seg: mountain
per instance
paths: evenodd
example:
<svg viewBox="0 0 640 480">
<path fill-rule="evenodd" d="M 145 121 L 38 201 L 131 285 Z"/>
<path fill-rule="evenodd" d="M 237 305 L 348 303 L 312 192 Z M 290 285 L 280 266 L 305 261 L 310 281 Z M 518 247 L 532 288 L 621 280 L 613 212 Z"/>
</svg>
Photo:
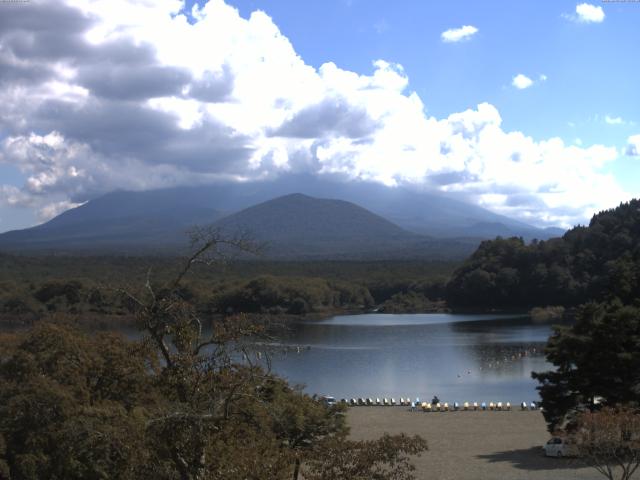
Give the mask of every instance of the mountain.
<svg viewBox="0 0 640 480">
<path fill-rule="evenodd" d="M 27 250 L 72 252 L 163 253 L 174 252 L 186 243 L 186 231 L 194 225 L 209 225 L 226 217 L 227 227 L 236 222 L 255 229 L 260 216 L 251 207 L 302 191 L 308 197 L 341 200 L 364 209 L 404 231 L 403 248 L 405 256 L 414 250 L 405 244 L 411 233 L 415 242 L 419 235 L 432 237 L 420 252 L 442 249 L 457 251 L 460 245 L 474 246 L 482 239 L 493 238 L 498 235 L 545 239 L 558 233 L 537 228 L 457 200 L 405 188 L 392 188 L 372 182 L 342 182 L 322 180 L 309 176 L 291 176 L 275 181 L 174 188 L 141 192 L 116 191 L 89 201 L 79 207 L 72 209 L 37 227 L 0 234 L 0 249 L 15 251 Z M 265 235 L 272 244 L 287 243 L 289 249 L 303 245 L 295 238 L 285 243 L 282 237 L 275 238 Z M 388 250 L 399 242 L 384 236 L 385 240 L 376 241 L 376 249 Z M 340 231 L 346 222 L 336 207 L 334 231 Z M 298 214 L 300 220 L 320 215 L 321 209 L 306 215 Z M 435 241 L 453 237 L 464 239 L 451 243 Z M 300 197 L 292 197 L 308 208 L 311 204 Z M 309 237 L 320 238 L 318 230 L 310 230 Z M 360 245 L 371 245 L 372 240 L 360 238 Z M 337 252 L 336 248 L 328 246 L 329 239 L 322 240 L 329 250 Z M 275 204 L 268 204 L 262 208 L 273 209 Z M 321 246 L 316 242 L 311 254 Z M 329 223 L 318 220 L 316 226 Z M 354 215 L 355 209 L 346 209 Z M 243 220 L 252 216 L 251 222 Z"/>
<path fill-rule="evenodd" d="M 335 258 L 339 257 L 360 258 L 395 258 L 408 256 L 423 257 L 427 254 L 435 255 L 434 247 L 445 257 L 450 256 L 445 250 L 453 251 L 450 245 L 446 245 L 440 240 L 433 240 L 405 230 L 385 219 L 353 203 L 340 200 L 315 198 L 301 194 L 290 194 L 248 208 L 219 220 L 213 224 L 230 235 L 240 232 L 247 232 L 250 237 L 267 244 L 265 252 L 268 257 L 297 258 Z M 460 255 L 471 250 L 468 243 L 457 242 Z"/>
<path fill-rule="evenodd" d="M 467 237 L 486 239 L 494 238 L 499 235 L 522 236 L 526 241 L 534 238 L 545 239 L 561 235 L 565 230 L 558 229 L 547 231 L 493 212 L 478 206 L 440 195 L 405 187 L 388 187 L 379 183 L 358 181 L 344 182 L 323 180 L 316 176 L 300 175 L 285 177 L 275 182 L 251 184 L 245 192 L 266 200 L 273 197 L 301 191 L 314 197 L 342 199 L 359 205 L 389 220 L 405 229 L 413 232 L 440 238 Z M 486 228 L 492 224 L 495 228 Z"/>
<path fill-rule="evenodd" d="M 15 251 L 42 251 L 73 252 L 80 251 L 91 252 L 116 251 L 120 253 L 138 253 L 148 250 L 158 253 L 173 251 L 184 246 L 186 239 L 186 232 L 195 225 L 210 224 L 223 216 L 219 211 L 194 204 L 191 198 L 181 196 L 178 190 L 146 192 L 143 196 L 136 192 L 114 192 L 62 213 L 48 222 L 31 228 L 7 232 L 0 235 L 0 249 Z"/>
<path fill-rule="evenodd" d="M 392 242 L 398 240 L 417 239 L 418 235 L 406 231 L 389 221 L 355 204 L 340 200 L 315 198 L 301 194 L 290 194 L 248 208 L 217 221 L 215 225 L 227 230 L 251 230 L 258 238 L 271 242 L 304 243 L 312 242 L 319 244 L 333 241 L 337 238 L 344 238 L 359 242 Z"/>
</svg>

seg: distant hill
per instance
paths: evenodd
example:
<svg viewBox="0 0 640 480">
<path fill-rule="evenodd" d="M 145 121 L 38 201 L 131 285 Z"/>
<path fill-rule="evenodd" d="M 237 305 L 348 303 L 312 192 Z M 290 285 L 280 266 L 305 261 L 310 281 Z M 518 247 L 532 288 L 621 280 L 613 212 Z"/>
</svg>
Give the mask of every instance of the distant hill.
<svg viewBox="0 0 640 480">
<path fill-rule="evenodd" d="M 629 304 L 640 298 L 640 200 L 633 200 L 614 209 L 601 212 L 594 216 L 587 227 L 578 226 L 565 233 L 563 237 L 526 245 L 519 239 L 500 239 L 483 242 L 472 256 L 454 274 L 447 288 L 447 301 L 451 306 L 470 307 L 517 307 L 558 305 L 571 306 L 590 301 L 617 300 Z"/>
<path fill-rule="evenodd" d="M 562 236 L 565 232 L 565 230 L 555 227 L 540 229 L 530 226 L 522 224 L 495 222 L 479 222 L 470 226 L 459 228 L 451 228 L 446 231 L 450 236 L 461 237 L 472 237 L 486 239 L 490 239 L 499 236 L 506 238 L 511 237 L 522 237 L 526 240 L 538 239 L 541 240 Z"/>
<path fill-rule="evenodd" d="M 372 232 L 377 232 L 381 221 L 393 226 L 398 236 L 383 235 L 379 241 L 367 236 L 351 236 L 361 247 L 360 251 L 370 255 L 365 246 L 379 252 L 397 251 L 392 255 L 407 258 L 411 255 L 457 258 L 470 252 L 482 239 L 493 238 L 497 235 L 530 238 L 547 238 L 558 233 L 540 229 L 462 202 L 421 192 L 364 182 L 333 182 L 310 177 L 291 176 L 277 181 L 175 188 L 141 192 L 116 191 L 90 201 L 79 207 L 72 209 L 37 227 L 0 234 L 0 250 L 14 251 L 99 252 L 132 254 L 149 253 L 173 253 L 186 245 L 186 231 L 194 225 L 209 225 L 223 218 L 228 218 L 222 225 L 229 227 L 235 223 L 257 231 L 274 245 L 273 254 L 286 256 L 286 252 L 275 244 L 287 245 L 286 250 L 297 255 L 344 251 L 351 255 L 356 253 L 336 239 L 334 243 L 327 237 L 321 242 L 300 242 L 301 237 L 286 239 L 281 235 L 275 237 L 267 232 L 269 226 L 260 222 L 260 216 L 250 207 L 302 191 L 309 197 L 329 198 L 342 201 L 367 210 Z M 346 209 L 355 216 L 350 222 L 341 210 L 346 204 L 322 204 L 323 208 L 315 207 L 300 196 L 289 198 L 289 204 L 301 203 L 290 212 L 300 212 L 300 208 L 313 208 L 313 213 L 298 213 L 298 220 L 315 220 L 304 227 L 310 232 L 306 238 L 319 238 L 330 225 L 322 215 L 327 205 L 335 205 L 333 234 L 364 220 L 366 215 L 354 208 Z M 276 208 L 277 203 L 261 207 L 270 210 Z M 286 231 L 293 234 L 293 230 L 285 228 L 271 234 Z M 410 242 L 422 244 L 417 251 Z M 437 239 L 459 238 L 452 242 Z M 314 247 L 308 252 L 303 252 L 303 247 Z"/>
<path fill-rule="evenodd" d="M 228 233 L 246 232 L 258 241 L 267 242 L 266 255 L 270 257 L 292 258 L 370 258 L 376 256 L 381 258 L 414 256 L 419 257 L 429 256 L 454 257 L 471 251 L 471 242 L 452 242 L 449 246 L 440 240 L 432 239 L 404 230 L 391 222 L 353 203 L 340 200 L 314 198 L 301 194 L 291 194 L 259 204 L 223 218 L 213 225 Z"/>
<path fill-rule="evenodd" d="M 185 245 L 187 230 L 198 224 L 211 224 L 223 215 L 215 209 L 201 206 L 194 206 L 190 199 L 185 199 L 175 190 L 148 192 L 144 195 L 134 192 L 114 192 L 62 213 L 48 222 L 31 228 L 7 232 L 0 235 L 0 249 L 15 251 L 98 252 L 109 251 L 136 254 L 146 251 L 154 253 L 171 252 Z"/>
<path fill-rule="evenodd" d="M 420 239 L 419 235 L 407 232 L 391 222 L 355 204 L 340 200 L 314 198 L 303 194 L 290 194 L 248 208 L 219 220 L 214 224 L 228 231 L 243 230 L 252 232 L 256 238 L 276 244 L 292 246 L 298 244 L 323 248 L 328 243 L 354 242 L 369 245 L 390 244 Z"/>
</svg>

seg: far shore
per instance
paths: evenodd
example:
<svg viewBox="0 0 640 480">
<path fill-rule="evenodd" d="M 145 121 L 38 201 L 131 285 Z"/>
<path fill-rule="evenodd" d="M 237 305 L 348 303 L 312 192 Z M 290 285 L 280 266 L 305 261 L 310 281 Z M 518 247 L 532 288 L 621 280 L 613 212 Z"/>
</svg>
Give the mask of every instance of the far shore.
<svg viewBox="0 0 640 480">
<path fill-rule="evenodd" d="M 12 314 L 0 313 L 0 328 L 9 329 L 19 329 L 28 328 L 39 322 L 56 321 L 61 321 L 65 323 L 74 324 L 80 327 L 101 330 L 137 328 L 136 318 L 133 314 L 115 315 L 111 314 L 107 315 L 93 312 L 83 313 L 64 313 L 62 317 L 53 314 L 40 316 L 33 314 L 16 315 Z M 374 309 L 327 309 L 320 311 L 307 313 L 303 315 L 285 314 L 252 313 L 248 314 L 259 319 L 287 323 L 299 321 L 307 321 L 320 322 L 338 316 L 365 315 L 369 314 L 400 315 L 443 314 L 504 314 L 527 315 L 528 311 L 524 309 L 503 310 L 497 309 L 490 310 L 484 309 L 466 309 L 453 311 L 448 309 L 423 311 L 417 312 L 412 311 L 402 312 L 387 312 Z M 222 318 L 222 314 L 217 313 L 210 316 L 211 320 Z"/>
<path fill-rule="evenodd" d="M 419 434 L 428 441 L 429 451 L 414 459 L 416 479 L 435 480 L 593 480 L 604 478 L 593 469 L 585 466 L 577 459 L 559 459 L 544 457 L 542 446 L 550 437 L 541 411 L 466 411 L 432 413 L 412 412 L 406 407 L 356 407 L 349 409 L 347 416 L 352 438 L 358 440 L 374 439 L 385 433 L 394 434 L 405 433 L 410 435 Z"/>
</svg>

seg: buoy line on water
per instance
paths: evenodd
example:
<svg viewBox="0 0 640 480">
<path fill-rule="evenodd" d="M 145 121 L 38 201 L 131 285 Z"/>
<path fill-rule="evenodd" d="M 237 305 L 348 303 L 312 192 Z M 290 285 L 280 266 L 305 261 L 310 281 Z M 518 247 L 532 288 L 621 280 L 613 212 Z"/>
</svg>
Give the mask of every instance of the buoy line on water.
<svg viewBox="0 0 640 480">
<path fill-rule="evenodd" d="M 350 406 L 394 406 L 409 407 L 411 411 L 436 412 L 467 411 L 505 411 L 518 410 L 524 411 L 543 410 L 538 401 L 514 403 L 509 402 L 470 402 L 466 401 L 462 403 L 456 402 L 451 403 L 445 402 L 421 402 L 418 396 L 414 402 L 409 398 L 402 397 L 397 401 L 393 398 L 354 397 L 349 399 L 343 397 L 338 403 Z M 513 407 L 517 404 L 517 408 Z"/>
</svg>

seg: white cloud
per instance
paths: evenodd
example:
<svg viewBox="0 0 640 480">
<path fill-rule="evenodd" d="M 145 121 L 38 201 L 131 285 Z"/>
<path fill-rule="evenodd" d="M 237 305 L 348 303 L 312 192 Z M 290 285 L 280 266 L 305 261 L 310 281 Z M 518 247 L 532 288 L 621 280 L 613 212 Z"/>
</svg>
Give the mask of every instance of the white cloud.
<svg viewBox="0 0 640 480">
<path fill-rule="evenodd" d="M 29 195 L 18 188 L 12 185 L 0 185 L 0 204 L 11 206 L 30 205 L 30 201 L 31 199 Z"/>
<path fill-rule="evenodd" d="M 576 20 L 583 23 L 602 23 L 605 17 L 605 14 L 601 6 L 597 6 L 587 3 L 581 3 L 576 6 Z"/>
<path fill-rule="evenodd" d="M 5 203 L 30 206 L 46 216 L 115 188 L 136 190 L 219 181 L 248 181 L 303 171 L 317 175 L 338 174 L 353 180 L 374 180 L 388 185 L 409 184 L 464 197 L 499 212 L 539 224 L 572 224 L 586 219 L 597 209 L 609 207 L 629 197 L 602 168 L 617 157 L 617 148 L 595 145 L 588 148 L 565 144 L 558 138 L 537 141 L 521 132 L 504 130 L 499 110 L 487 103 L 440 119 L 426 114 L 423 100 L 409 88 L 409 79 L 400 65 L 378 59 L 368 73 L 355 73 L 328 62 L 317 69 L 306 64 L 267 14 L 255 11 L 247 19 L 221 0 L 212 0 L 196 11 L 194 25 L 178 13 L 181 3 L 116 0 L 109 2 L 72 0 L 92 21 L 85 21 L 74 9 L 54 0 L 26 13 L 54 18 L 41 37 L 37 31 L 15 49 L 22 63 L 0 79 L 0 127 L 9 134 L 0 144 L 0 161 L 17 166 L 28 178 L 23 188 L 1 187 Z M 20 22 L 32 22 L 22 11 L 10 20 L 18 26 L 0 39 L 0 52 L 14 52 L 13 41 L 20 36 Z M 443 33 L 443 41 L 458 41 L 478 31 L 473 26 Z M 106 68 L 104 76 L 95 74 L 97 68 Z"/>
<path fill-rule="evenodd" d="M 443 42 L 448 43 L 459 42 L 465 40 L 467 40 L 477 33 L 478 29 L 475 27 L 470 25 L 466 25 L 459 28 L 450 29 L 445 31 L 441 34 L 441 38 Z"/>
<path fill-rule="evenodd" d="M 640 156 L 640 134 L 639 134 L 628 137 L 627 146 L 625 151 L 626 155 L 631 156 Z"/>
<path fill-rule="evenodd" d="M 512 80 L 512 85 L 518 89 L 525 89 L 531 87 L 534 83 L 532 79 L 523 74 L 519 74 L 515 76 L 514 76 Z"/>
<path fill-rule="evenodd" d="M 540 74 L 537 81 L 535 81 L 531 78 L 521 73 L 512 78 L 512 86 L 516 88 L 521 90 L 529 88 L 535 84 L 539 84 L 547 81 L 548 77 L 544 74 Z"/>
<path fill-rule="evenodd" d="M 620 117 L 612 117 L 606 114 L 605 118 L 605 122 L 610 125 L 621 125 L 625 123 L 623 119 Z"/>
<path fill-rule="evenodd" d="M 58 215 L 63 212 L 68 210 L 82 205 L 84 203 L 77 203 L 71 202 L 67 200 L 63 200 L 58 202 L 50 203 L 40 208 L 37 213 L 38 217 L 41 221 L 46 221 Z"/>
</svg>

